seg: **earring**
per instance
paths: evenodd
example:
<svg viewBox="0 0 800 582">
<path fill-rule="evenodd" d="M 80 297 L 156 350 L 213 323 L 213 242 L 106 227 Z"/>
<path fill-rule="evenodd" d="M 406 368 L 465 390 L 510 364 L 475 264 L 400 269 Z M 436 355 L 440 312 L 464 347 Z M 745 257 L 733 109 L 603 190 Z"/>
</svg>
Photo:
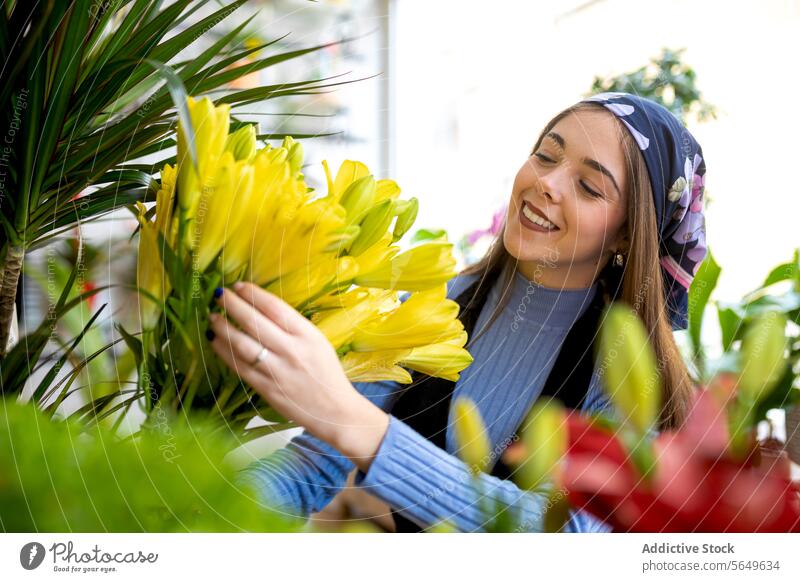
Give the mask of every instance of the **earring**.
<svg viewBox="0 0 800 582">
<path fill-rule="evenodd" d="M 619 252 L 615 252 L 614 257 L 614 266 L 617 267 L 622 267 L 624 262 L 624 256 L 623 254 Z"/>
</svg>

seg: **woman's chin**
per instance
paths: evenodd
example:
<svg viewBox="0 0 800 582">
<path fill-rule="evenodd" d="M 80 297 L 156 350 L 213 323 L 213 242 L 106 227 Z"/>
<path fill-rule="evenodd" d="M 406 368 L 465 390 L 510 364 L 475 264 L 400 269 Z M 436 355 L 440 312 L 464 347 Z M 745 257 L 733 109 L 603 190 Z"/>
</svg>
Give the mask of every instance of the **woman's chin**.
<svg viewBox="0 0 800 582">
<path fill-rule="evenodd" d="M 519 227 L 514 226 L 506 230 L 504 237 L 504 244 L 507 251 L 515 258 L 520 261 L 531 261 L 542 260 L 548 257 L 552 256 L 553 252 L 557 252 L 557 247 L 553 244 L 548 244 L 548 241 L 538 238 L 536 232 L 523 229 L 524 234 L 520 231 Z"/>
</svg>

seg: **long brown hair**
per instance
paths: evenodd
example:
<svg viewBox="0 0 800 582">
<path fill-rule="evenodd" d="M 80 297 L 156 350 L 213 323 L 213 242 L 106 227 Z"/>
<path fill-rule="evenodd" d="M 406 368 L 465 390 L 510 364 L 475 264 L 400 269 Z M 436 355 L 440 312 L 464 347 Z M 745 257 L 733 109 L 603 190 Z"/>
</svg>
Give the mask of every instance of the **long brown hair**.
<svg viewBox="0 0 800 582">
<path fill-rule="evenodd" d="M 663 393 L 660 423 L 662 429 L 675 428 L 682 424 L 686 416 L 693 389 L 686 365 L 675 342 L 667 310 L 659 260 L 659 238 L 652 190 L 644 159 L 632 137 L 618 122 L 626 161 L 627 183 L 627 219 L 624 225 L 630 245 L 623 268 L 613 268 L 609 260 L 596 279 L 606 304 L 616 301 L 624 302 L 634 309 L 644 324 L 657 358 Z M 507 251 L 503 243 L 506 221 L 483 258 L 462 271 L 462 275 L 477 274 L 480 281 L 479 287 L 500 283 L 501 297 L 489 320 L 476 336 L 470 339 L 469 346 L 492 325 L 510 299 L 510 290 L 517 268 L 518 260 Z M 534 150 L 538 148 L 544 136 L 565 116 L 581 110 L 605 110 L 602 105 L 590 102 L 580 102 L 560 112 L 548 122 L 537 140 Z"/>
</svg>

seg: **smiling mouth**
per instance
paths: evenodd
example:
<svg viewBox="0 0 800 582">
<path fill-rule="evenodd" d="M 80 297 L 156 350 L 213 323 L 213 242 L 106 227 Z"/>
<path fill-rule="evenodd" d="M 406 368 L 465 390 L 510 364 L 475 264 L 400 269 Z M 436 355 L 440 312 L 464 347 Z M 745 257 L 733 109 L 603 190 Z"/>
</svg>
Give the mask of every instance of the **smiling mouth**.
<svg viewBox="0 0 800 582">
<path fill-rule="evenodd" d="M 553 232 L 561 230 L 551 222 L 543 218 L 531 209 L 527 201 L 523 201 L 523 204 L 520 210 L 519 217 L 521 224 L 527 228 L 539 232 Z"/>
</svg>

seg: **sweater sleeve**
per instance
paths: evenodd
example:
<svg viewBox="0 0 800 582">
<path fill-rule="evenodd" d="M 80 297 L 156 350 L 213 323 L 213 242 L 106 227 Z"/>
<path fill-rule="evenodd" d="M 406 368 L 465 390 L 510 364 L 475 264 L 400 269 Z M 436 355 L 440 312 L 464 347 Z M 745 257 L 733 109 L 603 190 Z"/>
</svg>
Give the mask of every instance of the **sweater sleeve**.
<svg viewBox="0 0 800 582">
<path fill-rule="evenodd" d="M 324 508 L 343 487 L 354 465 L 351 460 L 327 443 L 305 431 L 288 441 L 286 446 L 250 464 L 237 473 L 237 482 L 241 485 L 251 486 L 264 504 L 296 517 L 305 517 Z M 355 388 L 377 406 L 386 411 L 390 409 L 399 389 L 399 383 L 391 381 L 352 383 Z"/>
<path fill-rule="evenodd" d="M 432 443 L 402 421 L 390 414 L 389 428 L 367 473 L 358 470 L 354 483 L 387 503 L 404 516 L 424 528 L 444 520 L 453 524 L 458 531 L 467 532 L 486 531 L 488 514 L 482 509 L 487 502 L 491 508 L 497 504 L 502 507 L 513 506 L 520 531 L 540 532 L 547 499 L 543 494 L 522 490 L 511 481 L 484 474 L 479 475 L 476 482 L 465 463 Z M 608 532 L 611 527 L 584 511 L 571 511 L 565 530 L 569 532 Z M 600 393 L 600 383 L 594 377 L 585 407 L 595 410 L 607 406 L 609 401 Z"/>
</svg>

